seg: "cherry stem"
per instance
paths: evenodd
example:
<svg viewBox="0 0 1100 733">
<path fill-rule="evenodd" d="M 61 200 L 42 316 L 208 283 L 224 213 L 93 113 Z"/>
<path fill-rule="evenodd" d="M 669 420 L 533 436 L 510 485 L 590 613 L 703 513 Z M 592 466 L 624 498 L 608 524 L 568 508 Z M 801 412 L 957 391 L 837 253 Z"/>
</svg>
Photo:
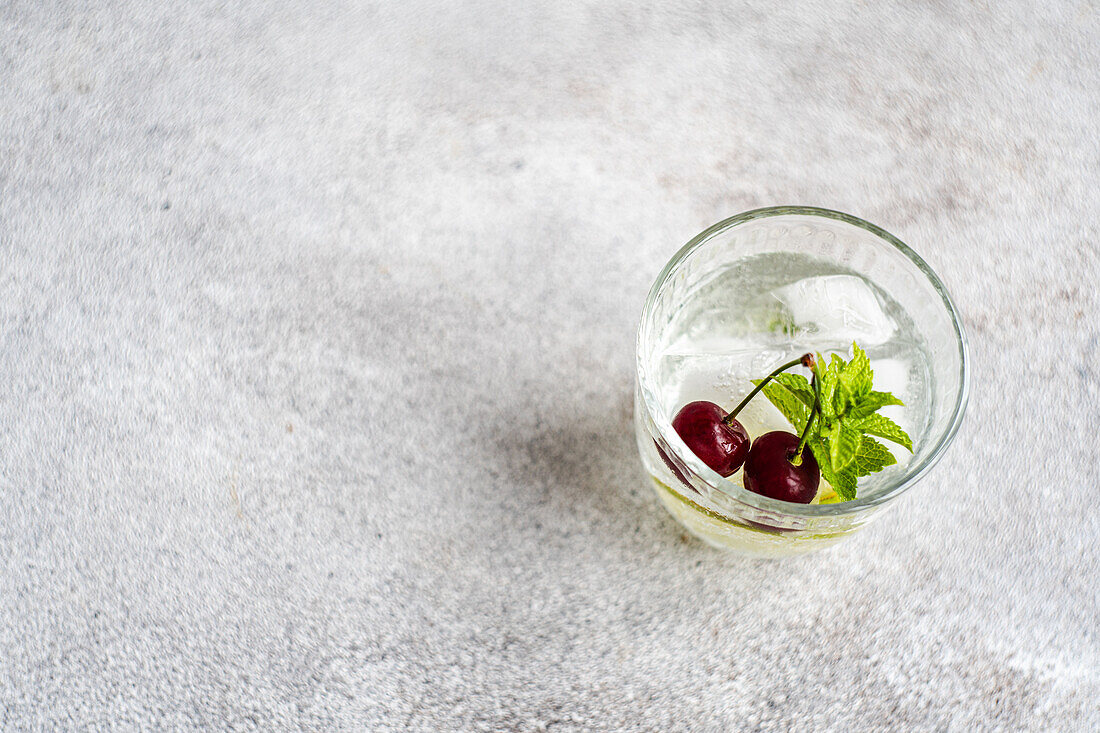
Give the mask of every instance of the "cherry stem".
<svg viewBox="0 0 1100 733">
<path fill-rule="evenodd" d="M 748 394 L 722 421 L 727 425 L 731 425 L 740 411 L 748 404 L 750 400 L 766 386 L 771 380 L 779 374 L 798 365 L 808 366 L 812 368 L 813 362 L 813 358 L 812 354 L 805 354 L 799 358 L 778 367 L 763 379 Z"/>
<path fill-rule="evenodd" d="M 812 386 L 814 390 L 814 403 L 809 417 L 800 438 L 797 450 L 794 456 L 790 461 L 792 465 L 800 466 L 802 462 L 802 454 L 810 435 L 810 431 L 814 421 L 820 412 L 820 385 L 815 371 L 812 376 Z"/>
</svg>

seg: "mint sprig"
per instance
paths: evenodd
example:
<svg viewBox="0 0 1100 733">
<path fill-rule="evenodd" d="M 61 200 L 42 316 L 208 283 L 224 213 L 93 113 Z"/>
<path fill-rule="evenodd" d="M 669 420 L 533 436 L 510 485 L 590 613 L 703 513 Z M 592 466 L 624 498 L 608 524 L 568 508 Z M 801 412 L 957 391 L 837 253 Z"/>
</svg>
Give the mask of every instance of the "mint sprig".
<svg viewBox="0 0 1100 733">
<path fill-rule="evenodd" d="M 873 390 L 873 374 L 867 354 L 854 342 L 851 361 L 832 353 L 828 365 L 819 353 L 813 367 L 814 384 L 801 375 L 785 373 L 777 375 L 762 387 L 762 392 L 804 438 L 802 443 L 811 450 L 822 474 L 843 501 L 856 498 L 858 478 L 875 473 L 896 462 L 895 456 L 876 437 L 892 441 L 912 451 L 912 441 L 905 431 L 891 419 L 877 412 L 881 407 L 904 404 L 891 393 Z"/>
</svg>

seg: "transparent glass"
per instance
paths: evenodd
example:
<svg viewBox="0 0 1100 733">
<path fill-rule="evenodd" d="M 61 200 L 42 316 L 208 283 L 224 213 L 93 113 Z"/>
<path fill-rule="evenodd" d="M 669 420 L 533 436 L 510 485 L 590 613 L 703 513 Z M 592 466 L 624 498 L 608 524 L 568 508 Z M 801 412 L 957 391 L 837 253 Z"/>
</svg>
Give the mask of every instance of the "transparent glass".
<svg viewBox="0 0 1100 733">
<path fill-rule="evenodd" d="M 635 408 L 635 432 L 642 460 L 663 505 L 688 530 L 711 545 L 758 557 L 775 557 L 811 551 L 833 544 L 864 526 L 878 512 L 915 483 L 938 461 L 959 427 L 968 397 L 968 352 L 959 316 L 941 281 L 914 251 L 883 229 L 844 213 L 809 207 L 774 207 L 750 211 L 724 220 L 696 236 L 676 254 L 659 275 L 645 302 L 638 333 Z M 693 319 L 722 317 L 723 299 L 714 297 L 714 279 L 758 271 L 761 262 L 780 262 L 808 260 L 827 271 L 865 279 L 892 304 L 894 315 L 903 320 L 924 353 L 920 423 L 910 432 L 915 448 L 902 464 L 860 481 L 859 497 L 849 502 L 794 504 L 755 494 L 708 468 L 688 449 L 670 425 L 678 405 L 671 403 L 666 383 L 668 348 L 681 331 L 692 331 Z M 752 365 L 757 378 L 791 355 L 816 349 L 812 339 L 800 344 L 798 334 L 787 334 L 786 353 L 774 352 Z M 730 394 L 721 403 L 727 410 L 740 394 Z M 781 282 L 787 272 L 767 273 Z M 714 298 L 701 309 L 699 298 Z M 752 388 L 746 378 L 741 394 Z M 739 318 L 739 324 L 754 323 L 752 319 Z M 767 328 L 766 319 L 759 319 L 759 328 Z"/>
</svg>

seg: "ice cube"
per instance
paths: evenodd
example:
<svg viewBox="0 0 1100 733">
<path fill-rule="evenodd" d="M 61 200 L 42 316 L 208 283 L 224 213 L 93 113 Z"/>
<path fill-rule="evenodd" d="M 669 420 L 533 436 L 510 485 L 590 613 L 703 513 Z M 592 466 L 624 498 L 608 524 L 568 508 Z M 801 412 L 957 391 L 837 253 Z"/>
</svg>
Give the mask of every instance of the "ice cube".
<svg viewBox="0 0 1100 733">
<path fill-rule="evenodd" d="M 909 367 L 905 362 L 895 359 L 884 358 L 873 360 L 871 364 L 873 375 L 873 389 L 878 391 L 889 392 L 907 404 L 910 402 L 909 391 Z M 904 408 L 900 406 L 889 406 L 879 409 L 883 414 L 899 422 L 906 417 Z M 907 429 L 911 426 L 902 425 Z"/>
<path fill-rule="evenodd" d="M 657 370 L 659 381 L 663 386 L 664 399 L 672 411 L 693 400 L 709 400 L 728 408 L 738 399 L 752 388 L 751 379 L 765 373 L 779 363 L 771 353 L 745 349 L 737 350 L 716 350 L 713 354 L 703 351 L 692 353 L 666 352 L 658 363 Z M 766 356 L 771 356 L 766 368 L 752 368 L 756 362 Z"/>
<path fill-rule="evenodd" d="M 709 400 L 721 405 L 729 401 L 729 394 L 719 383 L 722 376 L 727 373 L 730 367 L 728 356 L 705 354 L 685 355 L 677 354 L 664 357 L 660 364 L 660 382 L 663 387 L 662 400 L 672 416 L 683 405 L 696 400 Z"/>
<path fill-rule="evenodd" d="M 753 388 L 750 380 L 762 377 L 776 367 L 798 355 L 789 349 L 780 349 L 764 341 L 733 337 L 713 337 L 698 339 L 684 336 L 676 340 L 664 350 L 657 367 L 660 382 L 666 386 L 677 385 L 674 396 L 682 402 L 704 399 L 726 406 L 739 399 Z"/>
<path fill-rule="evenodd" d="M 915 425 L 912 418 L 915 406 L 911 404 L 909 366 L 902 361 L 894 359 L 874 359 L 872 363 L 873 379 L 873 388 L 878 391 L 890 392 L 904 402 L 906 406 L 887 406 L 879 409 L 879 413 L 893 420 L 907 432 L 911 438 L 915 438 Z M 900 464 L 906 465 L 911 455 L 907 449 L 886 439 L 880 440 L 895 456 Z"/>
<path fill-rule="evenodd" d="M 771 293 L 786 307 L 800 336 L 817 342 L 842 344 L 857 340 L 864 348 L 884 343 L 890 339 L 897 326 L 884 311 L 877 295 L 863 279 L 848 275 L 831 275 L 806 278 L 775 290 Z"/>
</svg>

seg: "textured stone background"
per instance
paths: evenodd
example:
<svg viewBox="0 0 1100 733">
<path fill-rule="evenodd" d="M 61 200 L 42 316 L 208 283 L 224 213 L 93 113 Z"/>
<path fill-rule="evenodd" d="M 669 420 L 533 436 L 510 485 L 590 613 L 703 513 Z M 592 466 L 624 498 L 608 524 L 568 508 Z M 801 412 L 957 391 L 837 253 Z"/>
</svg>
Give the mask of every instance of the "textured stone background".
<svg viewBox="0 0 1100 733">
<path fill-rule="evenodd" d="M 0 0 L 0 722 L 5 729 L 140 727 L 561 730 L 1100 729 L 1100 471 L 1097 460 L 1100 423 L 1100 11 L 1095 2 L 754 4 L 520 3 L 310 2 L 80 3 Z M 630 425 L 633 335 L 645 291 L 667 258 L 697 231 L 729 214 L 771 203 L 806 203 L 847 210 L 891 229 L 921 252 L 954 291 L 971 338 L 974 380 L 969 418 L 943 463 L 874 527 L 825 554 L 775 563 L 727 557 L 685 536 L 658 506 L 638 465 Z"/>
</svg>

